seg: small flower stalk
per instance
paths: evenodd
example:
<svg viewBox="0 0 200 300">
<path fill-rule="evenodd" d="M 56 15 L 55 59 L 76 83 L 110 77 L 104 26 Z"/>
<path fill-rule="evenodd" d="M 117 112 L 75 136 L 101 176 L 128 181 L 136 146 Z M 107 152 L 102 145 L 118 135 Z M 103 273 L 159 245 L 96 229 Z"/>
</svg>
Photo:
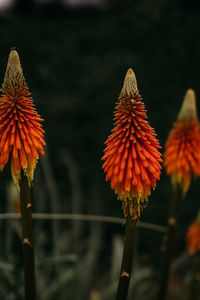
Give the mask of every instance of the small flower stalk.
<svg viewBox="0 0 200 300">
<path fill-rule="evenodd" d="M 45 144 L 43 136 L 44 134 L 41 123 L 43 120 L 38 114 L 36 110 L 25 80 L 23 74 L 18 53 L 15 49 L 11 49 L 6 70 L 3 84 L 1 89 L 2 95 L 0 98 L 0 170 L 2 171 L 9 160 L 9 155 L 11 160 L 11 171 L 13 180 L 20 192 L 20 207 L 22 223 L 23 235 L 24 268 L 25 286 L 25 299 L 30 300 L 34 300 L 36 296 L 34 260 L 34 250 L 32 226 L 32 207 L 30 193 L 30 188 L 39 154 L 44 155 L 43 147 Z"/>
<path fill-rule="evenodd" d="M 104 160 L 103 168 L 106 175 L 106 181 L 111 181 L 111 187 L 122 202 L 123 211 L 126 222 L 124 249 L 121 271 L 116 299 L 119 300 L 127 298 L 132 266 L 134 250 L 135 231 L 137 221 L 140 217 L 142 211 L 147 204 L 151 189 L 156 187 L 156 183 L 160 177 L 161 167 L 160 162 L 162 161 L 160 152 L 158 150 L 160 147 L 154 129 L 150 126 L 148 122 L 145 108 L 138 90 L 136 78 L 132 69 L 128 69 L 121 92 L 115 107 L 114 127 L 111 134 L 105 142 L 106 146 L 102 160 Z"/>
<path fill-rule="evenodd" d="M 192 89 L 188 89 L 185 95 L 177 120 L 170 133 L 165 146 L 166 149 L 164 155 L 164 165 L 166 169 L 166 173 L 171 177 L 174 195 L 171 204 L 171 210 L 168 221 L 168 233 L 166 246 L 164 250 L 165 256 L 159 291 L 158 296 L 158 300 L 165 300 L 167 296 L 167 292 L 169 277 L 170 275 L 171 263 L 176 236 L 179 213 L 180 213 L 181 204 L 189 188 L 193 174 L 196 177 L 200 175 L 200 138 L 199 123 L 197 118 L 196 101 L 195 94 Z"/>
<path fill-rule="evenodd" d="M 160 177 L 161 168 L 160 163 L 162 161 L 160 152 L 158 150 L 160 147 L 154 129 L 150 126 L 148 122 L 145 108 L 138 90 L 136 78 L 131 68 L 127 72 L 122 90 L 115 108 L 114 127 L 111 134 L 105 142 L 107 146 L 104 151 L 103 161 L 104 160 L 103 168 L 106 174 L 106 181 L 111 181 L 111 187 L 118 196 L 122 203 L 125 218 L 130 217 L 136 220 L 140 218 L 141 212 L 148 202 L 148 197 L 151 192 L 151 186 L 154 190 L 157 181 Z"/>
</svg>

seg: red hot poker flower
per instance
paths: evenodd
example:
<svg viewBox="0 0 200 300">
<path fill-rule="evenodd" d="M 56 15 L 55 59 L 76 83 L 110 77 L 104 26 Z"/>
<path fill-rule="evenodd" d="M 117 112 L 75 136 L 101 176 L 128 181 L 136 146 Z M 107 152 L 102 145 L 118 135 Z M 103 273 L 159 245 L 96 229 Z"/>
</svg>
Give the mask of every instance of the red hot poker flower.
<svg viewBox="0 0 200 300">
<path fill-rule="evenodd" d="M 166 150 L 164 154 L 164 165 L 165 165 L 167 174 L 171 176 L 172 182 L 174 186 L 178 184 L 180 185 L 185 195 L 189 187 L 191 180 L 191 175 L 193 174 L 200 177 L 200 138 L 199 123 L 197 118 L 196 103 L 195 94 L 193 90 L 189 89 L 186 94 L 180 111 L 178 116 L 177 121 L 174 126 L 170 133 L 167 141 L 165 146 Z"/>
<path fill-rule="evenodd" d="M 105 142 L 107 146 L 104 151 L 105 155 L 101 158 L 105 161 L 102 167 L 107 174 L 106 177 L 106 181 L 111 181 L 111 187 L 122 201 L 123 208 L 125 217 L 131 216 L 134 219 L 139 219 L 141 211 L 146 204 L 148 199 L 147 198 L 151 191 L 151 187 L 155 188 L 156 182 L 160 177 L 161 167 L 159 163 L 162 161 L 161 156 L 157 149 L 160 148 L 154 129 L 149 124 L 147 120 L 146 111 L 138 90 L 135 75 L 131 68 L 127 72 L 122 90 L 118 99 L 115 110 L 114 127 L 111 134 Z"/>
<path fill-rule="evenodd" d="M 21 178 L 21 168 L 24 170 L 30 185 L 33 178 L 37 161 L 39 157 L 38 152 L 43 155 L 44 155 L 43 147 L 45 144 L 43 137 L 44 130 L 42 129 L 42 125 L 40 124 L 43 120 L 37 113 L 24 78 L 18 54 L 16 50 L 11 50 L 9 57 L 6 71 L 2 88 L 2 95 L 0 99 L 0 169 L 2 170 L 9 159 L 9 155 L 11 151 L 11 168 L 13 180 L 19 188 L 19 182 Z"/>
</svg>

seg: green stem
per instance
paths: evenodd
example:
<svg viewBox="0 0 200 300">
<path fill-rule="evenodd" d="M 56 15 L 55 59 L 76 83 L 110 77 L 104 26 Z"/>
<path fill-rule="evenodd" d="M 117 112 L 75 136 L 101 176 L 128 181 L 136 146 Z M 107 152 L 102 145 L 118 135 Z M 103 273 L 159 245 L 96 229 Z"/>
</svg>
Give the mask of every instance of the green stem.
<svg viewBox="0 0 200 300">
<path fill-rule="evenodd" d="M 126 220 L 124 250 L 122 262 L 120 277 L 117 291 L 116 300 L 124 300 L 127 298 L 129 285 L 130 280 L 131 276 L 132 262 L 133 262 L 134 250 L 135 232 L 137 220 L 132 220 L 129 216 Z"/>
<path fill-rule="evenodd" d="M 167 291 L 170 273 L 171 268 L 171 264 L 176 236 L 178 219 L 180 211 L 182 201 L 184 197 L 183 191 L 180 185 L 176 185 L 174 192 L 174 197 L 172 201 L 171 210 L 170 215 L 168 221 L 168 231 L 166 245 L 164 251 L 165 254 L 163 268 L 161 276 L 161 280 L 159 289 L 158 294 L 158 300 L 165 300 L 167 295 Z"/>
<path fill-rule="evenodd" d="M 20 185 L 20 194 L 21 214 L 23 234 L 23 244 L 24 266 L 25 289 L 25 299 L 28 300 L 34 300 L 35 298 L 35 281 L 34 258 L 34 247 L 33 243 L 32 220 L 32 206 L 31 202 L 30 191 L 27 178 L 22 170 Z"/>
</svg>

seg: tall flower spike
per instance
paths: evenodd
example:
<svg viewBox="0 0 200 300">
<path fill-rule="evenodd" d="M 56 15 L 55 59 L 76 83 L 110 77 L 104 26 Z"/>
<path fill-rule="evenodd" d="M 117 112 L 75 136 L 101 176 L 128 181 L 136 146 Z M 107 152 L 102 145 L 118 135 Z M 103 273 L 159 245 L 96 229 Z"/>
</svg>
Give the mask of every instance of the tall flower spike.
<svg viewBox="0 0 200 300">
<path fill-rule="evenodd" d="M 160 177 L 161 167 L 159 163 L 162 161 L 160 152 L 156 149 L 160 148 L 154 129 L 149 124 L 147 120 L 146 111 L 138 90 L 136 78 L 132 69 L 128 69 L 122 90 L 118 99 L 115 110 L 114 127 L 111 134 L 105 143 L 107 146 L 104 151 L 105 155 L 101 158 L 105 161 L 102 167 L 107 174 L 106 177 L 106 181 L 111 180 L 111 187 L 122 201 L 122 204 L 125 218 L 129 216 L 134 219 L 138 219 L 140 217 L 141 211 L 145 206 L 148 200 L 147 198 L 151 191 L 151 187 L 155 188 L 156 182 Z"/>
<path fill-rule="evenodd" d="M 2 88 L 2 95 L 0 99 L 0 170 L 2 170 L 8 161 L 10 152 L 11 152 L 11 169 L 13 180 L 19 188 L 19 182 L 21 178 L 21 167 L 24 171 L 24 172 L 28 179 L 30 185 L 33 179 L 34 171 L 38 158 L 38 152 L 42 155 L 44 155 L 43 147 L 45 144 L 43 137 L 44 131 L 41 124 L 43 120 L 37 113 L 24 78 L 18 54 L 16 50 L 12 49 L 9 56 L 7 67 Z"/>
<path fill-rule="evenodd" d="M 190 254 L 195 254 L 198 250 L 200 254 L 200 211 L 199 213 L 196 220 L 189 226 L 186 237 L 187 241 L 187 248 Z"/>
<path fill-rule="evenodd" d="M 167 141 L 165 146 L 166 150 L 164 154 L 164 165 L 165 165 L 167 174 L 171 176 L 172 182 L 174 186 L 178 184 L 180 185 L 185 195 L 189 187 L 191 180 L 191 175 L 193 174 L 200 177 L 200 138 L 199 123 L 197 118 L 196 101 L 195 94 L 192 89 L 188 89 L 184 98 L 182 106 L 178 115 L 177 121 L 174 125 L 170 133 Z"/>
</svg>

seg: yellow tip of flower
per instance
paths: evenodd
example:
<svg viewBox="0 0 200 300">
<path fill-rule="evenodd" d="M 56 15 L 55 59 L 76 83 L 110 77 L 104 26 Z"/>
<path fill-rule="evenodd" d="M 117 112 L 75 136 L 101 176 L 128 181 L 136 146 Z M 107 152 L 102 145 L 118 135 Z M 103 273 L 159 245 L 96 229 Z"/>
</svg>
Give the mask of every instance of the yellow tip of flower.
<svg viewBox="0 0 200 300">
<path fill-rule="evenodd" d="M 131 68 L 129 68 L 127 72 L 124 80 L 124 84 L 122 89 L 121 94 L 124 94 L 128 96 L 134 96 L 134 95 L 139 93 L 137 85 L 137 82 L 135 74 Z"/>
<path fill-rule="evenodd" d="M 23 73 L 20 62 L 19 56 L 16 50 L 12 49 L 14 50 L 11 50 L 8 60 L 8 62 L 4 78 L 4 81 L 2 86 L 3 90 L 12 93 L 14 88 L 17 88 L 21 86 L 25 80 L 24 81 Z"/>
<path fill-rule="evenodd" d="M 187 173 L 182 174 L 180 170 L 180 174 L 177 170 L 177 172 L 172 173 L 171 178 L 172 185 L 175 190 L 177 187 L 177 185 L 181 187 L 182 192 L 183 196 L 185 196 L 189 188 L 191 179 L 191 176 L 189 172 Z"/>
<path fill-rule="evenodd" d="M 181 120 L 196 120 L 197 118 L 196 100 L 195 93 L 193 89 L 188 89 L 186 93 L 177 119 L 178 121 Z"/>
</svg>

